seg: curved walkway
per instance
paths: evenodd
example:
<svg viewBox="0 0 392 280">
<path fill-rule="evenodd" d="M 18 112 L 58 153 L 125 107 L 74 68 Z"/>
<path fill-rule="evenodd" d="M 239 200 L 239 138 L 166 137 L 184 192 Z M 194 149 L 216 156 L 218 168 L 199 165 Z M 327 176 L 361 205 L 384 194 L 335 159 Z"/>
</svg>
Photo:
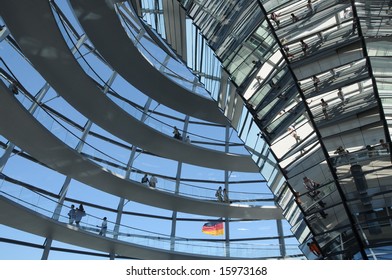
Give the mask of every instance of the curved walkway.
<svg viewBox="0 0 392 280">
<path fill-rule="evenodd" d="M 65 223 L 59 222 L 36 212 L 20 205 L 0 195 L 0 219 L 2 224 L 14 228 L 40 236 L 45 237 L 50 237 L 58 241 L 90 249 L 122 256 L 140 259 L 156 260 L 165 259 L 224 259 L 224 257 L 215 257 L 208 255 L 199 255 L 159 249 L 154 248 L 103 237 L 88 231 L 82 230 L 77 227 Z M 11 215 L 8 213 L 14 213 Z"/>
<path fill-rule="evenodd" d="M 41 1 L 34 3 L 27 0 L 15 2 L 10 1 L 2 3 L 1 15 L 10 29 L 12 34 L 28 58 L 39 72 L 60 95 L 81 113 L 107 131 L 129 143 L 133 144 L 159 156 L 199 166 L 216 169 L 244 172 L 259 172 L 250 155 L 231 154 L 207 149 L 179 141 L 160 132 L 142 123 L 121 109 L 100 91 L 92 79 L 86 75 L 71 53 L 62 36 L 52 15 L 49 2 Z"/>
<path fill-rule="evenodd" d="M 149 188 L 140 183 L 122 178 L 114 174 L 93 162 L 83 157 L 78 153 L 66 145 L 38 122 L 15 98 L 2 82 L 0 82 L 0 110 L 5 118 L 0 118 L 0 134 L 49 167 L 63 174 L 71 177 L 83 183 L 100 190 L 133 201 L 169 210 L 202 215 L 220 217 L 263 219 L 282 219 L 282 214 L 281 209 L 274 206 L 255 207 L 244 205 L 231 205 L 209 201 L 204 201 L 157 190 Z"/>
<path fill-rule="evenodd" d="M 227 124 L 228 120 L 219 109 L 216 102 L 193 93 L 172 81 L 150 64 L 133 44 L 131 40 L 125 32 L 116 12 L 113 4 L 109 4 L 108 1 L 70 1 L 80 22 L 88 37 L 100 53 L 111 66 L 130 83 L 141 91 L 155 100 L 175 110 L 197 118 L 216 123 Z"/>
</svg>

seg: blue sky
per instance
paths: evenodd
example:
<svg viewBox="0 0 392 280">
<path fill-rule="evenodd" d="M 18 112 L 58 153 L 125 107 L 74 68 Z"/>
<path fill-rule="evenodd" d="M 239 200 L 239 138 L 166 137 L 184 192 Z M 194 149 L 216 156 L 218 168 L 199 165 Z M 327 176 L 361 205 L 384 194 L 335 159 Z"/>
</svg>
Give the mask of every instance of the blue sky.
<svg viewBox="0 0 392 280">
<path fill-rule="evenodd" d="M 59 192 L 64 181 L 65 176 L 15 155 L 13 155 L 7 163 L 3 171 L 8 176 L 55 193 Z M 0 45 L 0 54 L 8 66 L 12 66 L 12 71 L 19 80 L 33 95 L 37 93 L 45 83 L 44 79 L 11 47 L 4 40 Z M 119 201 L 118 197 L 103 193 L 72 179 L 67 196 L 76 199 L 116 209 Z M 230 223 L 230 238 L 244 238 L 267 237 L 276 234 L 276 221 L 256 221 Z M 132 166 L 137 169 L 168 176 L 175 177 L 177 170 L 177 162 L 140 153 Z M 122 224 L 166 235 L 170 235 L 172 221 L 131 215 L 125 215 L 122 220 Z M 224 181 L 224 172 L 210 169 L 183 164 L 181 178 L 211 180 L 213 183 L 194 183 L 201 187 L 213 189 L 217 187 L 216 181 Z M 51 89 L 44 98 L 44 103 L 58 111 L 83 127 L 87 119 L 68 104 Z M 19 246 L 6 243 L 0 243 L 0 259 L 40 259 L 43 250 Z M 125 149 L 119 147 L 89 136 L 87 142 L 99 150 L 103 150 L 125 164 L 128 160 L 130 152 Z M 177 221 L 177 236 L 189 238 L 215 238 L 201 233 L 202 221 Z M 112 87 L 115 91 L 122 93 L 138 104 L 143 106 L 147 98 L 119 76 Z M 43 244 L 44 238 L 24 233 L 4 226 L 0 226 L 0 237 L 25 241 L 39 244 Z M 124 211 L 134 212 L 171 217 L 172 211 L 160 209 L 130 201 L 126 204 Z M 214 138 L 222 139 L 225 132 L 224 128 L 208 127 L 203 125 L 191 124 L 188 129 L 196 135 L 207 135 Z M 264 197 L 269 191 L 264 183 L 231 184 L 230 191 L 259 193 Z M 45 124 L 50 125 L 50 129 L 67 143 L 76 143 L 70 133 L 62 133 L 63 129 L 54 122 L 48 122 L 48 118 L 42 111 L 37 117 Z M 110 76 L 111 70 L 106 67 L 92 55 L 86 55 L 86 59 L 96 68 L 104 80 Z M 234 172 L 229 176 L 232 181 L 249 180 L 263 180 L 260 174 L 253 174 Z M 116 220 L 115 214 L 95 208 L 86 207 L 86 211 L 97 218 L 107 216 L 110 223 Z M 62 253 L 51 251 L 49 258 L 54 259 L 92 259 L 95 257 Z M 163 119 L 168 125 L 155 123 L 156 127 L 164 133 L 171 134 L 171 126 L 182 127 L 182 123 L 167 119 Z M 160 112 L 180 117 L 184 116 L 154 102 L 150 108 L 156 108 Z M 119 142 L 125 142 L 93 125 L 92 130 Z M 205 217 L 183 213 L 179 213 L 178 218 L 210 219 Z M 54 242 L 53 246 L 75 248 L 71 245 Z M 230 141 L 240 142 L 234 130 Z M 289 225 L 284 221 L 285 234 L 290 234 Z M 247 153 L 245 148 L 235 148 L 234 152 Z M 276 240 L 268 240 L 260 243 L 277 244 Z M 298 244 L 295 240 L 288 240 L 288 244 Z M 86 152 L 93 152 L 93 148 L 85 148 Z M 132 179 L 139 180 L 139 175 L 133 175 Z M 165 181 L 159 180 L 158 187 L 163 185 Z M 0 137 L 3 142 L 8 142 L 4 138 Z M 165 182 L 169 185 L 173 182 Z M 214 237 L 218 239 L 223 237 Z"/>
</svg>

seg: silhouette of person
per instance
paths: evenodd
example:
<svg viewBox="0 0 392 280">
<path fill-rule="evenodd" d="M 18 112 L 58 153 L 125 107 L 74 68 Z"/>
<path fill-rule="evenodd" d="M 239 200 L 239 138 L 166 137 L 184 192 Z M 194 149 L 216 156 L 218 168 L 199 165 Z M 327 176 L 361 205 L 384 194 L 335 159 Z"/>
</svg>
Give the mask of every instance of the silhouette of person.
<svg viewBox="0 0 392 280">
<path fill-rule="evenodd" d="M 296 141 L 297 145 L 301 140 L 301 139 L 299 135 L 297 133 L 296 129 L 292 126 L 291 125 L 288 129 L 288 131 Z"/>
<path fill-rule="evenodd" d="M 71 208 L 68 213 L 69 220 L 69 224 L 73 224 L 75 220 L 76 216 L 76 212 L 75 207 L 72 203 Z"/>
<path fill-rule="evenodd" d="M 99 235 L 104 236 L 106 236 L 107 228 L 107 217 L 104 217 L 102 222 L 100 232 L 99 230 Z"/>
<path fill-rule="evenodd" d="M 149 182 L 148 175 L 149 174 L 145 174 L 143 178 L 141 179 L 141 183 L 146 184 Z"/>
<path fill-rule="evenodd" d="M 312 253 L 316 256 L 319 257 L 322 255 L 320 250 L 316 243 L 313 240 L 312 242 L 308 242 L 307 245 Z"/>
<path fill-rule="evenodd" d="M 174 125 L 173 131 L 173 135 L 175 136 L 172 136 L 176 139 L 181 140 L 181 135 L 177 127 L 175 126 Z"/>
<path fill-rule="evenodd" d="M 339 88 L 337 94 L 337 95 L 341 101 L 341 105 L 344 106 L 345 102 L 345 97 L 342 91 L 342 88 Z"/>
<path fill-rule="evenodd" d="M 222 189 L 222 188 L 220 185 L 215 194 L 215 196 L 219 202 L 223 202 Z"/>
<path fill-rule="evenodd" d="M 156 185 L 158 181 L 156 177 L 153 175 L 150 177 L 149 183 L 150 187 L 156 188 Z"/>
<path fill-rule="evenodd" d="M 320 81 L 318 77 L 315 75 L 313 75 L 312 78 L 314 87 L 317 93 L 319 90 L 319 85 Z"/>
<path fill-rule="evenodd" d="M 291 13 L 291 18 L 293 22 L 293 23 L 298 21 L 299 20 L 297 16 L 293 13 Z"/>
<path fill-rule="evenodd" d="M 313 5 L 311 0 L 308 0 L 307 5 L 307 7 L 310 13 L 311 11 L 313 14 L 314 8 L 313 10 Z"/>
<path fill-rule="evenodd" d="M 323 100 L 325 99 L 321 99 L 322 112 L 323 112 L 325 119 L 329 119 L 329 116 L 327 110 L 328 106 L 329 106 L 327 102 L 325 101 Z"/>
<path fill-rule="evenodd" d="M 303 183 L 305 187 L 309 192 L 309 196 L 314 200 L 317 200 L 317 198 L 320 193 L 320 191 L 315 188 L 317 188 L 321 185 L 320 184 L 312 180 L 305 176 L 304 178 L 303 176 Z M 323 208 L 326 206 L 326 203 L 321 200 L 320 199 L 317 203 Z M 320 213 L 325 219 L 328 214 L 324 213 L 326 212 L 321 211 Z"/>
<path fill-rule="evenodd" d="M 273 20 L 277 26 L 277 28 L 279 28 L 280 22 L 279 15 L 274 12 L 272 12 L 271 15 L 271 20 Z"/>
<path fill-rule="evenodd" d="M 76 208 L 75 215 L 75 222 L 78 227 L 79 225 L 79 224 L 82 219 L 82 217 L 86 216 L 86 213 L 82 204 L 78 207 L 80 208 Z"/>
<path fill-rule="evenodd" d="M 307 52 L 309 47 L 307 43 L 306 43 L 302 40 L 300 40 L 302 50 L 305 56 L 306 54 L 307 56 Z"/>
</svg>

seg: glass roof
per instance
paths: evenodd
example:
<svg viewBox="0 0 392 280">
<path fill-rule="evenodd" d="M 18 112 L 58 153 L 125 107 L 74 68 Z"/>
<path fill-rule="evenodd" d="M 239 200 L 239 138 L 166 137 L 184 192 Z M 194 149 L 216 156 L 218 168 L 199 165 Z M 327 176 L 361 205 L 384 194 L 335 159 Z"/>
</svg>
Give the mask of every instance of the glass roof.
<svg viewBox="0 0 392 280">
<path fill-rule="evenodd" d="M 303 244 L 302 249 L 307 252 L 306 242 L 312 239 L 318 243 L 325 257 L 341 259 L 352 258 L 358 253 L 363 258 L 368 258 L 365 248 L 383 245 L 387 237 L 391 240 L 392 234 L 388 232 L 386 217 L 390 217 L 390 194 L 385 180 L 390 180 L 390 129 L 391 50 L 389 37 L 392 33 L 391 19 L 392 13 L 390 1 L 271 1 L 241 1 L 242 5 L 235 1 L 181 1 L 188 15 L 203 34 L 247 104 L 248 109 L 275 159 L 288 184 L 278 188 L 270 187 L 279 198 L 278 203 L 286 212 L 286 217 L 293 227 L 293 232 Z M 318 189 L 319 193 L 315 199 L 303 184 L 303 176 L 308 176 L 319 182 Z M 300 226 L 304 221 L 309 231 Z M 344 153 L 338 153 L 339 147 L 343 147 Z M 381 139 L 388 144 L 380 144 Z"/>
<path fill-rule="evenodd" d="M 342 259 L 390 258 L 392 238 L 391 221 L 392 202 L 391 177 L 392 76 L 391 69 L 392 1 L 386 0 L 256 0 L 216 0 L 212 1 L 192 0 L 139 0 L 115 4 L 116 10 L 130 39 L 156 68 L 176 82 L 182 83 L 193 92 L 215 100 L 232 125 L 230 129 L 187 117 L 161 105 L 138 91 L 111 68 L 84 34 L 68 4 L 58 10 L 54 1 L 51 6 L 60 29 L 69 46 L 80 65 L 103 93 L 129 114 L 162 133 L 170 135 L 174 125 L 183 127 L 183 132 L 192 135 L 192 144 L 214 150 L 250 154 L 261 174 L 246 174 L 214 171 L 198 166 L 180 165 L 174 160 L 157 157 L 112 135 L 87 119 L 52 89 L 24 58 L 12 36 L 4 37 L 5 31 L 0 29 L 1 47 L 9 55 L 1 63 L 0 79 L 8 85 L 16 75 L 28 90 L 17 100 L 60 140 L 103 168 L 138 182 L 146 169 L 160 176 L 159 186 L 162 191 L 200 199 L 214 199 L 216 184 L 226 183 L 230 185 L 234 200 L 247 206 L 280 205 L 287 222 L 281 230 L 277 224 L 269 227 L 274 233 L 253 231 L 249 237 L 256 239 L 237 252 L 233 241 L 233 256 L 241 256 L 255 244 L 262 248 L 266 239 L 273 238 L 273 255 L 263 256 L 279 258 L 297 254 L 297 246 L 290 243 L 293 235 L 300 244 L 299 248 L 308 259 L 316 259 L 307 244 L 314 242 L 323 253 L 319 258 Z M 187 231 L 190 225 L 210 218 L 160 209 L 160 216 L 155 216 L 155 208 L 137 204 L 124 204 L 125 219 L 131 224 L 135 219 L 142 226 L 145 217 L 163 225 L 161 234 L 176 238 L 175 227 L 196 240 L 198 236 Z M 5 169 L 11 176 L 20 162 L 38 171 L 46 167 L 37 165 L 21 150 L 17 150 Z M 24 182 L 4 178 L 1 187 L 12 190 L 14 182 L 24 190 L 42 183 L 32 176 Z M 72 181 L 69 194 L 83 201 L 91 192 L 90 187 Z M 118 201 L 105 192 L 102 204 L 110 201 L 110 211 L 115 213 Z M 53 173 L 48 180 L 53 180 L 53 193 L 61 193 L 63 188 Z M 89 206 L 104 214 L 107 210 L 96 201 Z M 231 220 L 232 237 L 242 230 Z M 5 150 L 9 141 L 2 136 L 0 143 Z M 225 249 L 224 240 L 220 243 L 219 256 Z M 252 225 L 263 226 L 268 222 L 259 220 Z M 29 91 L 45 93 L 34 96 Z M 160 166 L 165 166 L 167 173 L 163 174 Z M 268 186 L 273 194 L 265 194 Z M 82 195 L 74 190 L 84 189 Z M 141 24 L 136 15 L 145 21 Z M 217 138 L 206 137 L 213 133 Z M 117 217 L 111 213 L 112 222 Z"/>
</svg>

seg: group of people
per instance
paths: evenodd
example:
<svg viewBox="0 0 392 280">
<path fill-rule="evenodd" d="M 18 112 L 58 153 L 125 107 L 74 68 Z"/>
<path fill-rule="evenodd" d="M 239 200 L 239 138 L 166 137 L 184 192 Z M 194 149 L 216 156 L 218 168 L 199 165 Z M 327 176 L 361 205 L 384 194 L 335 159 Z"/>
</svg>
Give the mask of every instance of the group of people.
<svg viewBox="0 0 392 280">
<path fill-rule="evenodd" d="M 173 129 L 173 137 L 178 140 L 183 140 L 183 138 L 180 132 L 176 126 L 174 126 Z M 186 135 L 185 142 L 190 144 L 191 142 L 191 141 L 188 135 L 187 137 Z"/>
<path fill-rule="evenodd" d="M 80 222 L 85 215 L 86 217 L 86 212 L 85 212 L 83 204 L 80 204 L 79 207 L 75 208 L 75 204 L 74 206 L 72 203 L 71 208 L 68 213 L 69 220 L 69 224 L 73 225 L 72 224 L 75 222 L 76 226 L 79 226 Z"/>
<path fill-rule="evenodd" d="M 146 174 L 142 177 L 141 182 L 142 183 L 148 185 L 153 188 L 156 188 L 156 186 L 158 182 L 157 178 L 153 175 L 149 178 L 148 179 L 148 174 Z"/>
<path fill-rule="evenodd" d="M 385 150 L 388 154 L 389 152 L 389 145 L 386 143 L 385 143 L 384 139 L 380 139 L 379 141 L 379 145 L 366 145 L 366 147 L 365 147 L 368 152 L 368 156 L 371 157 L 374 155 L 379 155 L 380 153 L 379 151 Z M 339 147 L 333 153 L 341 156 L 344 155 L 348 155 L 350 152 L 346 149 L 341 146 L 337 146 Z"/>
<path fill-rule="evenodd" d="M 270 16 L 270 19 L 275 23 L 277 28 L 281 27 L 280 26 L 280 17 L 279 19 L 280 14 L 275 13 L 277 12 L 272 12 Z M 306 6 L 309 12 L 311 13 L 315 12 L 314 11 L 312 0 L 308 0 Z M 297 22 L 300 19 L 293 13 L 290 14 L 290 15 L 292 22 L 293 23 Z"/>
<path fill-rule="evenodd" d="M 305 188 L 308 192 L 307 195 L 311 197 L 314 201 L 317 201 L 317 203 L 321 208 L 321 210 L 319 212 L 322 218 L 326 219 L 328 215 L 322 208 L 324 208 L 325 208 L 327 204 L 319 198 L 320 193 L 321 193 L 318 189 L 320 186 L 320 184 L 309 178 L 305 176 L 304 178 L 303 176 L 303 184 Z M 300 198 L 300 192 L 295 191 L 294 194 L 295 201 L 299 204 L 303 204 Z"/>
<path fill-rule="evenodd" d="M 321 103 L 322 111 L 324 115 L 325 119 L 329 119 L 329 116 L 328 111 L 327 111 L 329 106 L 327 102 L 322 98 L 320 101 Z M 344 111 L 344 107 L 347 102 L 347 101 L 342 90 L 342 88 L 339 88 L 337 92 L 337 95 L 338 97 L 341 101 L 341 105 Z M 319 79 L 314 85 L 316 89 L 316 91 L 318 91 L 318 87 Z"/>
<path fill-rule="evenodd" d="M 177 127 L 175 126 L 174 126 L 173 130 L 172 134 L 173 132 L 173 136 L 175 139 L 182 140 L 182 136 Z"/>
<path fill-rule="evenodd" d="M 316 200 L 317 198 L 318 200 L 318 194 L 319 196 L 320 192 L 318 189 L 320 186 L 320 184 L 305 176 L 303 179 L 303 183 L 305 187 L 309 192 L 309 196 Z M 318 203 L 323 209 L 326 205 L 322 200 L 319 200 Z"/>
<path fill-rule="evenodd" d="M 349 152 L 349 151 L 345 149 L 341 146 L 340 146 L 335 150 L 334 154 L 343 155 L 348 154 Z"/>
<path fill-rule="evenodd" d="M 225 187 L 222 191 L 222 187 L 220 185 L 215 194 L 215 196 L 219 202 L 223 202 L 230 203 L 229 197 L 228 196 L 228 192 Z"/>
<path fill-rule="evenodd" d="M 305 57 L 308 53 L 309 47 L 308 43 L 306 43 L 302 38 L 300 41 L 301 48 L 304 55 Z M 295 55 L 292 53 L 290 53 L 290 49 L 287 44 L 286 42 L 284 45 L 283 43 L 283 49 L 285 50 L 286 54 L 289 59 L 294 58 Z"/>
<path fill-rule="evenodd" d="M 74 204 L 72 204 L 70 209 L 68 213 L 69 220 L 69 224 L 72 225 L 75 223 L 79 228 L 80 224 L 80 223 L 83 217 L 86 216 L 86 212 L 85 212 L 83 204 L 80 204 L 76 209 Z M 102 219 L 102 223 L 100 226 L 99 225 L 100 229 L 98 234 L 102 236 L 106 236 L 107 228 L 107 217 L 105 217 Z"/>
</svg>

